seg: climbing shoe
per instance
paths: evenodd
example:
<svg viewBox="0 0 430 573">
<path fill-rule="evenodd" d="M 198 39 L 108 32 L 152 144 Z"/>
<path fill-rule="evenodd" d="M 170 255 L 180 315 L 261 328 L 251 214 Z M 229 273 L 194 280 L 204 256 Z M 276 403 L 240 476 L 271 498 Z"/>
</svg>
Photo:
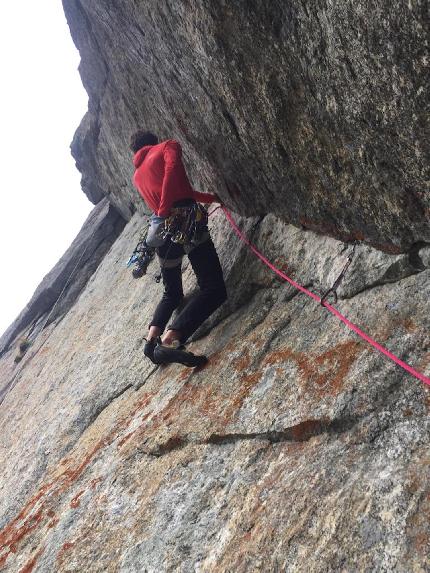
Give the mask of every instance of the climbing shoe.
<svg viewBox="0 0 430 573">
<path fill-rule="evenodd" d="M 161 342 L 161 340 L 159 339 L 151 339 L 146 341 L 144 348 L 144 352 L 145 356 L 149 358 L 154 364 L 158 364 L 154 359 L 154 349 L 157 347 L 155 346 Z"/>
<path fill-rule="evenodd" d="M 206 356 L 200 355 L 196 355 L 190 352 L 183 350 L 184 346 L 177 347 L 158 344 L 153 351 L 153 361 L 158 364 L 180 363 L 188 367 L 197 367 L 205 365 L 208 360 Z"/>
</svg>

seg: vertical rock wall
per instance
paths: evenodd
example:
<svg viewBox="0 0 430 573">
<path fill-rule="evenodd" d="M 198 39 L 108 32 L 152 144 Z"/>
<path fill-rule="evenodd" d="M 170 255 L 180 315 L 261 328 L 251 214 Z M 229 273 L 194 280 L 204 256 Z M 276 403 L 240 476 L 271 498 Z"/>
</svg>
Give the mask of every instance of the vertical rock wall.
<svg viewBox="0 0 430 573">
<path fill-rule="evenodd" d="M 243 214 L 234 214 L 244 232 L 271 261 L 314 292 L 322 293 L 335 281 L 352 248 L 337 238 L 356 236 L 393 252 L 387 253 L 360 243 L 339 291 L 338 309 L 401 358 L 430 377 L 430 247 L 426 243 L 428 198 L 423 185 L 421 65 L 426 44 L 423 3 L 307 2 L 93 2 L 64 0 L 64 7 L 82 57 L 81 71 L 91 106 L 72 144 L 85 191 L 98 206 L 80 236 L 50 276 L 56 289 L 71 259 L 78 261 L 93 231 L 100 234 L 99 258 L 87 260 L 73 282 L 60 314 L 42 330 L 34 329 L 31 346 L 20 364 L 15 363 L 17 335 L 50 292 L 49 280 L 35 295 L 33 302 L 3 339 L 0 361 L 0 569 L 11 573 L 72 572 L 315 572 L 340 571 L 423 572 L 429 570 L 429 388 L 365 344 L 324 309 L 272 275 L 236 237 L 220 210 L 209 221 L 224 271 L 230 299 L 196 334 L 189 350 L 208 354 L 209 364 L 198 373 L 177 365 L 157 368 L 143 357 L 144 336 L 162 287 L 153 280 L 157 264 L 139 281 L 124 266 L 142 228 L 141 204 L 132 188 L 128 134 L 142 121 L 162 134 L 180 138 L 195 188 L 221 190 L 224 200 Z M 187 294 L 197 287 L 187 262 L 182 276 Z M 129 220 L 126 227 L 109 202 Z M 41 312 L 50 313 L 55 296 Z"/>
<path fill-rule="evenodd" d="M 52 324 L 35 339 L 27 362 L 17 375 L 12 348 L 0 360 L 0 378 L 16 377 L 0 408 L 1 442 L 0 455 L 0 569 L 10 572 L 85 572 L 304 571 L 425 571 L 428 566 L 428 499 L 429 393 L 425 386 L 358 339 L 325 310 L 273 276 L 236 239 L 220 211 L 212 218 L 212 232 L 225 272 L 230 299 L 189 347 L 210 357 L 209 365 L 199 373 L 178 365 L 156 368 L 143 357 L 143 338 L 161 287 L 152 279 L 158 268 L 154 262 L 147 276 L 136 281 L 125 267 L 125 255 L 135 243 L 143 222 L 136 214 L 104 259 L 75 304 L 59 324 Z M 430 376 L 429 253 L 420 252 L 428 267 L 416 273 L 406 255 L 388 255 L 360 246 L 340 293 L 339 309 L 402 358 Z M 239 224 L 258 247 L 301 282 L 320 292 L 327 288 L 345 262 L 346 253 L 341 242 L 299 230 L 273 217 L 243 220 Z M 190 267 L 183 266 L 186 293 L 195 288 Z"/>
<path fill-rule="evenodd" d="M 427 3 L 420 0 L 334 2 L 323 0 L 209 2 L 205 0 L 130 2 L 96 2 L 88 0 L 63 0 L 73 38 L 82 55 L 80 71 L 90 99 L 90 109 L 75 139 L 74 153 L 83 176 L 84 191 L 93 199 L 106 194 L 127 218 L 136 208 L 139 199 L 130 184 L 130 158 L 127 144 L 130 133 L 142 124 L 163 136 L 180 139 L 196 186 L 204 190 L 216 190 L 230 206 L 245 215 L 275 213 L 285 220 L 346 240 L 360 239 L 388 251 L 405 250 L 420 241 L 430 241 L 430 198 L 428 184 L 428 85 L 427 76 L 428 44 Z"/>
</svg>

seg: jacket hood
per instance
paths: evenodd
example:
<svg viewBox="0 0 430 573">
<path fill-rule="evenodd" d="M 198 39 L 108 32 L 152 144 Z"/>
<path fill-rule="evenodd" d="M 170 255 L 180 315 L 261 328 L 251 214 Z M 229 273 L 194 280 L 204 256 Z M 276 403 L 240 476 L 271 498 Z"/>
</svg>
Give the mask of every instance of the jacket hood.
<svg viewBox="0 0 430 573">
<path fill-rule="evenodd" d="M 134 165 L 136 169 L 142 164 L 146 156 L 153 146 L 151 145 L 147 145 L 149 146 L 145 146 L 142 148 L 134 155 L 133 160 Z"/>
</svg>

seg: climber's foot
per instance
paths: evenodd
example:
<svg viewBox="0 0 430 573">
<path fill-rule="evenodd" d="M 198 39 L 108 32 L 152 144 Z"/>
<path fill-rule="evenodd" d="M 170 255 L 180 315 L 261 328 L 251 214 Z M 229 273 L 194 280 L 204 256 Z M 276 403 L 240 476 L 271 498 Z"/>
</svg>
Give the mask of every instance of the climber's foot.
<svg viewBox="0 0 430 573">
<path fill-rule="evenodd" d="M 149 358 L 154 364 L 158 364 L 154 359 L 154 351 L 158 343 L 160 343 L 160 339 L 158 338 L 153 338 L 155 339 L 150 339 L 146 341 L 144 348 L 144 352 L 145 356 Z"/>
<path fill-rule="evenodd" d="M 154 348 L 153 357 L 155 363 L 160 364 L 180 363 L 188 367 L 200 367 L 206 364 L 208 360 L 206 356 L 202 355 L 196 355 L 192 353 L 173 346 L 159 344 Z"/>
</svg>

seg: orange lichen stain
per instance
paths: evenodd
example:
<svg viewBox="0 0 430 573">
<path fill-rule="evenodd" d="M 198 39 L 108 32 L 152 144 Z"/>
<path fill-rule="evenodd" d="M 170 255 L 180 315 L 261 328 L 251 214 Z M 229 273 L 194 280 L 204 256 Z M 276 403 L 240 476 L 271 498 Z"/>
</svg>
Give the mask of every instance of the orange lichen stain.
<svg viewBox="0 0 430 573">
<path fill-rule="evenodd" d="M 17 552 L 17 545 L 28 533 L 36 528 L 43 518 L 43 513 L 40 509 L 34 516 L 32 516 L 25 521 L 24 524 L 15 531 L 13 537 L 9 539 L 7 545 L 9 546 L 10 552 L 15 553 Z"/>
<path fill-rule="evenodd" d="M 346 341 L 315 358 L 315 363 L 318 367 L 318 372 L 313 378 L 314 383 L 323 390 L 328 384 L 334 392 L 341 389 L 345 378 L 356 358 L 361 348 L 361 343 L 354 341 Z"/>
<path fill-rule="evenodd" d="M 62 546 L 60 551 L 65 552 L 74 547 L 75 543 L 76 542 L 65 542 Z"/>
<path fill-rule="evenodd" d="M 179 374 L 178 379 L 180 381 L 184 381 L 188 379 L 190 377 L 191 373 L 189 369 L 185 369 Z"/>
<path fill-rule="evenodd" d="M 302 377 L 306 383 L 311 385 L 311 389 L 325 392 L 328 388 L 332 391 L 340 391 L 346 376 L 357 357 L 361 349 L 361 343 L 357 341 L 346 341 L 317 356 L 307 355 L 301 352 L 294 351 L 288 348 L 284 348 L 273 352 L 267 355 L 263 361 L 262 366 L 278 364 L 285 361 L 292 360 L 296 363 Z"/>
<path fill-rule="evenodd" d="M 408 489 L 413 492 L 416 496 L 420 500 L 414 514 L 409 516 L 406 523 L 406 533 L 409 543 L 409 553 L 424 555 L 428 555 L 429 548 L 428 529 L 428 522 L 430 514 L 430 495 L 427 491 L 425 494 L 422 490 L 428 487 L 425 481 L 426 471 L 421 472 L 421 466 L 416 474 L 412 476 L 412 482 Z M 427 470 L 428 466 L 428 459 L 426 459 L 424 464 L 420 464 Z M 421 490 L 423 495 L 418 495 Z"/>
<path fill-rule="evenodd" d="M 45 549 L 41 549 L 32 557 L 30 561 L 27 562 L 25 566 L 21 569 L 19 573 L 31 573 L 36 565 L 37 561 L 43 553 Z"/>
<path fill-rule="evenodd" d="M 62 565 L 64 554 L 71 550 L 76 544 L 76 541 L 72 542 L 65 542 L 61 547 L 56 557 L 56 560 L 59 565 Z"/>
<path fill-rule="evenodd" d="M 97 485 L 103 481 L 102 477 L 99 477 L 92 480 L 91 479 L 90 485 L 91 489 L 95 490 L 94 489 L 98 486 Z"/>
<path fill-rule="evenodd" d="M 391 337 L 395 331 L 399 329 L 405 331 L 409 334 L 412 334 L 421 329 L 410 317 L 402 317 L 386 315 L 389 320 L 384 322 L 374 333 L 374 338 L 379 341 L 385 341 Z"/>
<path fill-rule="evenodd" d="M 135 434 L 137 430 L 133 430 L 135 431 L 130 432 L 123 437 L 118 443 L 117 447 L 120 448 Z"/>
<path fill-rule="evenodd" d="M 417 552 L 422 554 L 428 552 L 428 534 L 423 532 L 422 533 L 418 533 L 415 537 L 414 542 L 414 547 Z"/>
<path fill-rule="evenodd" d="M 59 518 L 56 517 L 50 521 L 47 525 L 47 528 L 51 529 L 55 527 L 59 522 Z"/>
<path fill-rule="evenodd" d="M 251 360 L 249 352 L 245 351 L 241 357 L 233 364 L 238 375 L 237 386 L 229 395 L 222 394 L 220 388 L 215 388 L 211 385 L 185 383 L 162 410 L 153 417 L 149 425 L 145 427 L 145 433 L 152 432 L 172 421 L 181 419 L 181 412 L 192 408 L 197 416 L 201 414 L 201 423 L 207 425 L 215 432 L 223 429 L 232 421 L 255 386 L 260 382 L 265 367 L 272 365 L 277 365 L 278 374 L 282 376 L 280 364 L 291 359 L 297 364 L 300 374 L 310 391 L 321 393 L 333 393 L 339 391 L 343 384 L 347 374 L 362 348 L 360 342 L 354 341 L 346 341 L 319 355 L 314 356 L 285 348 L 267 354 L 258 370 L 249 372 Z M 304 436 L 314 434 L 315 428 L 298 426 L 297 431 L 299 441 Z"/>
<path fill-rule="evenodd" d="M 85 492 L 85 490 L 82 490 L 72 499 L 70 503 L 70 507 L 74 509 L 80 506 L 80 498 Z"/>
<path fill-rule="evenodd" d="M 241 371 L 245 370 L 250 366 L 251 360 L 250 354 L 248 349 L 245 349 L 245 350 L 239 358 L 235 361 L 234 366 L 237 371 Z"/>
<path fill-rule="evenodd" d="M 18 543 L 35 529 L 42 521 L 44 517 L 52 517 L 48 514 L 44 515 L 43 511 L 48 494 L 51 505 L 54 495 L 59 497 L 70 488 L 73 482 L 80 478 L 85 470 L 99 451 L 113 443 L 120 432 L 124 432 L 134 418 L 135 414 L 146 407 L 150 402 L 155 393 L 146 393 L 144 397 L 136 403 L 134 408 L 116 424 L 108 435 L 98 441 L 89 453 L 73 468 L 67 468 L 54 479 L 41 487 L 37 493 L 26 503 L 17 516 L 0 531 L 0 551 L 6 550 L 4 554 L 0 556 L 0 567 L 5 563 L 10 553 L 16 552 Z M 69 457 L 59 462 L 59 467 L 72 463 L 72 459 Z M 33 517 L 29 515 L 40 501 L 40 507 Z M 50 524 L 54 527 L 59 521 L 51 520 Z"/>
<path fill-rule="evenodd" d="M 418 330 L 418 327 L 410 317 L 408 317 L 403 319 L 400 323 L 408 333 L 412 333 Z"/>
<path fill-rule="evenodd" d="M 46 493 L 50 491 L 55 483 L 56 482 L 52 481 L 40 488 L 37 494 L 33 496 L 20 512 L 17 516 L 12 522 L 17 522 L 23 520 L 31 511 L 35 507 L 39 500 L 40 500 L 44 497 Z M 2 543 L 3 537 L 5 529 L 0 532 L 0 546 Z"/>
<path fill-rule="evenodd" d="M 48 510 L 46 514 L 47 516 L 51 518 L 55 517 L 55 512 L 51 509 L 52 510 Z"/>
<path fill-rule="evenodd" d="M 173 419 L 177 420 L 181 418 L 180 410 L 192 407 L 195 411 L 197 415 L 201 414 L 202 423 L 209 424 L 212 430 L 217 431 L 223 428 L 231 421 L 232 417 L 248 395 L 251 390 L 261 377 L 260 373 L 254 373 L 247 375 L 242 375 L 238 383 L 237 390 L 228 395 L 220 394 L 220 388 L 214 388 L 211 384 L 198 385 L 194 385 L 187 383 L 182 386 L 178 392 L 169 402 L 164 409 L 153 418 L 150 425 L 147 430 L 153 431 L 168 420 Z"/>
<path fill-rule="evenodd" d="M 84 458 L 78 466 L 73 469 L 69 469 L 65 470 L 61 477 L 63 477 L 63 484 L 60 489 L 61 493 L 67 490 L 73 482 L 77 480 L 99 451 L 103 448 L 110 444 L 108 442 L 106 439 L 101 439 L 96 445 Z"/>
<path fill-rule="evenodd" d="M 52 486 L 53 482 L 42 487 L 36 495 L 31 498 L 20 512 L 16 518 L 15 518 L 0 531 L 0 550 L 7 550 L 0 558 L 0 568 L 5 562 L 9 554 L 17 552 L 17 544 L 28 534 L 36 528 L 43 518 L 43 503 L 38 512 L 26 519 L 29 514 L 35 507 L 40 499 L 49 491 Z M 24 519 L 24 524 L 20 524 Z"/>
</svg>

